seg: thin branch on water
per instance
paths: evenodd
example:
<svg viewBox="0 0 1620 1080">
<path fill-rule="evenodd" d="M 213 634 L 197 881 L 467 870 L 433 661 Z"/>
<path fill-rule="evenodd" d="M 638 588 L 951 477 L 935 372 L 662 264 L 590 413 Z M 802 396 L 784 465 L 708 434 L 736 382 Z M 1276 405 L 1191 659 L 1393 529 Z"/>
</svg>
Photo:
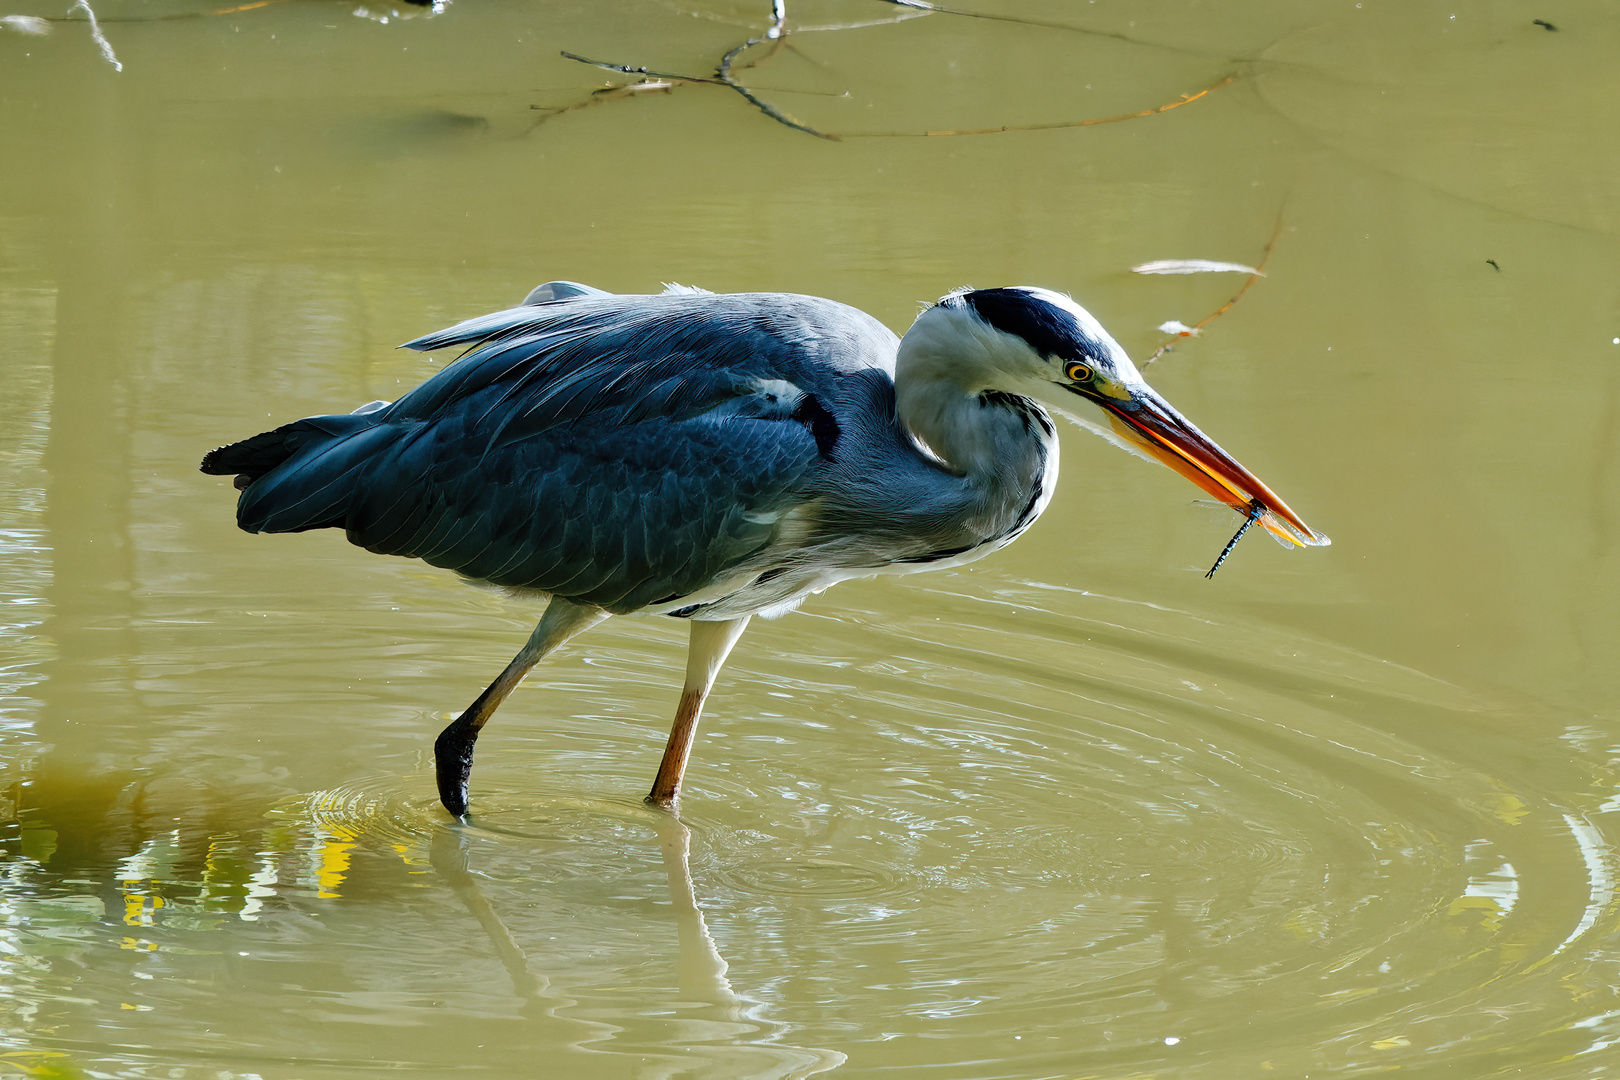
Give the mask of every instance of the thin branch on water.
<svg viewBox="0 0 1620 1080">
<path fill-rule="evenodd" d="M 592 59 L 563 50 L 560 54 L 567 59 L 612 71 L 639 76 L 652 82 L 633 83 L 626 87 L 595 91 L 591 99 L 549 111 L 540 121 L 587 106 L 651 91 L 671 92 L 676 85 L 687 84 L 721 85 L 732 89 L 765 115 L 783 125 L 825 140 L 838 141 L 838 136 L 827 134 L 797 120 L 762 98 L 731 75 L 737 57 L 755 46 L 770 43 L 771 49 L 761 60 L 767 59 L 784 45 L 786 40 L 785 15 L 779 0 L 773 7 L 773 22 L 766 35 L 750 39 L 728 50 L 721 58 L 713 75 L 706 76 L 656 71 L 643 66 L 633 66 Z"/>
<path fill-rule="evenodd" d="M 1229 311 L 1264 274 L 1283 226 L 1283 215 L 1280 211 L 1273 233 L 1265 246 L 1262 259 L 1256 264 L 1252 273 L 1234 295 L 1220 307 L 1192 326 L 1183 330 L 1164 342 L 1141 364 L 1142 368 L 1147 366 L 1172 349 L 1178 340 L 1196 335 L 1206 326 Z"/>
<path fill-rule="evenodd" d="M 633 66 L 595 60 L 563 50 L 561 55 L 574 61 L 651 80 L 629 85 L 616 94 L 613 87 L 605 91 L 597 91 L 586 101 L 550 111 L 537 124 L 552 117 L 587 106 L 651 91 L 670 92 L 678 85 L 689 84 L 723 85 L 733 90 L 766 116 L 787 127 L 830 141 L 837 141 L 838 137 L 824 133 L 792 117 L 761 97 L 734 77 L 732 71 L 738 58 L 750 49 L 762 44 L 771 46 L 765 55 L 742 66 L 751 67 L 771 57 L 785 45 L 788 34 L 785 0 L 772 0 L 770 24 L 763 35 L 749 39 L 723 53 L 712 76 L 698 76 L 681 73 L 654 71 L 644 66 Z"/>
<path fill-rule="evenodd" d="M 587 98 L 561 107 L 529 106 L 543 114 L 530 126 L 529 131 L 558 116 L 613 101 L 650 93 L 672 93 L 678 86 L 694 84 L 726 85 L 717 78 L 654 71 L 643 66 L 637 67 L 596 60 L 563 50 L 560 55 L 573 61 L 620 73 L 641 76 L 638 81 L 620 85 L 611 85 L 592 91 Z"/>
<path fill-rule="evenodd" d="M 1196 101 L 1228 85 L 1237 79 L 1237 74 L 1230 74 L 1201 91 L 1183 95 L 1175 100 L 1159 106 L 1134 112 L 1099 118 L 1020 125 L 1003 125 L 995 127 L 970 129 L 953 129 L 922 131 L 860 132 L 845 133 L 841 138 L 883 138 L 967 136 L 1080 128 L 1121 122 L 1161 114 Z"/>
<path fill-rule="evenodd" d="M 669 94 L 680 86 L 693 82 L 725 86 L 720 80 L 648 72 L 642 79 L 631 83 L 606 86 L 593 91 L 585 98 L 567 105 L 555 107 L 531 105 L 532 110 L 543 113 L 531 126 L 529 130 L 558 116 L 613 101 L 655 93 Z M 614 70 L 628 70 L 618 65 L 606 65 L 567 53 L 562 54 L 569 58 Z M 780 92 L 826 96 L 839 96 L 828 92 L 785 89 Z"/>
<path fill-rule="evenodd" d="M 1139 39 L 1119 32 L 1098 30 L 1072 24 L 1017 16 L 967 10 L 929 3 L 924 0 L 878 0 L 886 3 L 922 13 L 931 13 L 1066 31 L 1088 36 L 1104 38 L 1156 49 L 1208 58 L 1209 54 L 1192 49 Z"/>
<path fill-rule="evenodd" d="M 1199 100 L 1235 81 L 1238 75 L 1230 74 L 1203 90 L 1183 95 L 1175 100 L 1152 108 L 1106 117 L 1021 125 L 1003 125 L 988 128 L 909 131 L 828 133 L 821 131 L 799 121 L 759 97 L 730 74 L 735 59 L 749 48 L 769 41 L 779 48 L 785 37 L 772 38 L 760 37 L 743 43 L 725 53 L 714 77 L 657 71 L 641 66 L 630 66 L 595 60 L 564 51 L 560 54 L 571 60 L 614 71 L 660 81 L 661 85 L 646 87 L 668 92 L 674 84 L 692 83 L 727 86 L 737 92 L 767 116 L 789 127 L 829 141 L 841 141 L 845 139 L 967 136 L 1082 128 L 1122 122 L 1161 114 Z M 592 99 L 548 111 L 545 119 L 607 100 L 615 100 L 642 92 L 637 83 L 625 87 L 594 91 Z"/>
<path fill-rule="evenodd" d="M 545 114 L 529 127 L 531 132 L 553 117 L 561 117 L 562 113 L 573 112 L 596 105 L 604 105 L 626 97 L 636 97 L 642 94 L 671 94 L 680 83 L 671 79 L 643 79 L 638 83 L 631 83 L 626 86 L 605 86 L 597 91 L 591 91 L 591 97 L 557 108 L 545 108 L 540 105 L 529 105 Z"/>
<path fill-rule="evenodd" d="M 253 1 L 235 6 L 213 10 L 205 13 L 207 15 L 217 15 L 230 14 L 248 11 L 270 6 L 280 3 L 287 2 L 287 0 L 251 0 Z"/>
<path fill-rule="evenodd" d="M 612 85 L 592 91 L 585 99 L 560 107 L 547 107 L 531 104 L 530 109 L 542 112 L 529 130 L 558 116 L 615 100 L 651 93 L 671 93 L 677 87 L 685 84 L 685 80 L 677 79 L 649 77 L 640 81 L 622 85 Z"/>
<path fill-rule="evenodd" d="M 97 18 L 92 13 L 88 21 L 102 23 L 139 23 L 190 20 L 251 11 L 287 2 L 291 0 L 252 0 L 252 2 L 206 11 L 173 12 L 149 15 L 114 15 Z M 71 17 L 73 12 L 83 8 L 88 11 L 87 5 L 80 3 L 70 10 L 68 16 L 49 18 L 53 22 L 75 22 L 82 21 Z"/>
<path fill-rule="evenodd" d="M 712 75 L 692 75 L 592 59 L 564 50 L 561 55 L 574 61 L 628 75 L 641 76 L 640 82 L 598 89 L 584 100 L 557 108 L 531 107 L 545 114 L 536 121 L 534 127 L 553 117 L 595 105 L 652 92 L 672 92 L 676 87 L 689 84 L 724 85 L 769 118 L 785 126 L 830 142 L 847 139 L 963 136 L 1073 129 L 1121 122 L 1161 114 L 1199 100 L 1237 80 L 1235 72 L 1205 88 L 1155 107 L 1107 117 L 1029 124 L 1011 124 L 985 128 L 908 131 L 831 133 L 816 129 L 781 110 L 734 77 L 734 70 L 756 67 L 789 46 L 785 0 L 771 0 L 771 22 L 763 34 L 749 39 L 723 53 Z M 920 13 L 932 12 L 1062 29 L 1145 44 L 1121 35 L 1061 24 L 986 14 L 939 6 L 916 0 L 881 0 Z M 770 46 L 763 54 L 745 63 L 737 63 L 749 50 L 761 45 Z"/>
<path fill-rule="evenodd" d="M 785 42 L 785 32 L 781 31 L 779 25 L 773 25 L 771 37 L 750 40 L 728 51 L 723 57 L 717 69 L 718 78 L 769 117 L 786 126 L 828 141 L 841 141 L 839 136 L 822 132 L 791 117 L 759 97 L 730 75 L 731 67 L 737 56 L 756 45 L 769 41 L 772 46 L 772 54 Z"/>
<path fill-rule="evenodd" d="M 666 80 L 688 83 L 705 83 L 724 86 L 723 80 L 715 76 L 699 76 L 677 73 L 655 71 L 644 66 L 632 66 L 591 59 L 562 49 L 559 54 L 567 59 L 608 70 L 626 74 L 639 75 L 649 79 Z"/>
</svg>

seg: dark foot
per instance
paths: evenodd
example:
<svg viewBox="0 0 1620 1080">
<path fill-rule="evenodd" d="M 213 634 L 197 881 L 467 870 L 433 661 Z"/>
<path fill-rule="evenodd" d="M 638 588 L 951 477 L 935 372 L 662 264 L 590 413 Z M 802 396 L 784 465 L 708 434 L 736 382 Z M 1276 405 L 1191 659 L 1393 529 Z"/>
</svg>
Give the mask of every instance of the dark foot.
<svg viewBox="0 0 1620 1080">
<path fill-rule="evenodd" d="M 441 802 L 450 814 L 459 818 L 467 814 L 469 802 L 469 782 L 477 734 L 477 730 L 461 727 L 458 721 L 451 724 L 439 735 L 435 743 L 435 758 L 437 785 Z"/>
</svg>

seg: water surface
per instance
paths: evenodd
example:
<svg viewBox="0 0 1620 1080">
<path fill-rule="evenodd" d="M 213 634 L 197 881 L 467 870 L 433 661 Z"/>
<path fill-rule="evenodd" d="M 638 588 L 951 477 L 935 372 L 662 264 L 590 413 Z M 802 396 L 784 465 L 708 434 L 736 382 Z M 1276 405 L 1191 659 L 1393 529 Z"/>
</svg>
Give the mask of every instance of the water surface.
<svg viewBox="0 0 1620 1080">
<path fill-rule="evenodd" d="M 0 1075 L 282 1079 L 369 1076 L 1187 1078 L 1374 1074 L 1551 1080 L 1606 1075 L 1616 1056 L 1620 700 L 1620 326 L 1617 170 L 1620 22 L 1604 5 L 1269 3 L 983 3 L 996 22 L 854 1 L 790 4 L 786 47 L 746 54 L 736 76 L 816 139 L 711 83 L 590 96 L 631 80 L 558 54 L 696 76 L 769 25 L 765 3 L 455 4 L 431 18 L 315 0 L 236 10 L 104 0 L 96 8 L 119 73 L 75 20 L 41 38 L 0 31 L 0 817 Z M 1268 276 L 1146 371 L 1155 386 L 1336 541 L 1306 553 L 1245 539 L 1213 582 L 1202 576 L 1237 522 L 1176 477 L 1072 430 L 1052 509 L 1015 547 L 966 569 L 841 586 L 745 636 L 714 693 L 677 823 L 641 805 L 677 695 L 685 632 L 674 620 L 614 619 L 541 668 L 482 740 L 473 824 L 454 828 L 433 800 L 429 741 L 521 645 L 538 611 L 416 563 L 368 556 L 333 533 L 253 538 L 234 529 L 230 483 L 195 471 L 203 451 L 294 417 L 397 396 L 443 363 L 391 347 L 565 277 L 628 293 L 668 283 L 817 293 L 860 305 L 901 332 L 918 306 L 959 285 L 1040 284 L 1073 292 L 1139 358 L 1232 298 L 1242 276 L 1140 277 L 1128 267 L 1157 258 L 1264 259 Z M 924 138 L 922 131 L 1037 126 L 1045 129 Z"/>
</svg>

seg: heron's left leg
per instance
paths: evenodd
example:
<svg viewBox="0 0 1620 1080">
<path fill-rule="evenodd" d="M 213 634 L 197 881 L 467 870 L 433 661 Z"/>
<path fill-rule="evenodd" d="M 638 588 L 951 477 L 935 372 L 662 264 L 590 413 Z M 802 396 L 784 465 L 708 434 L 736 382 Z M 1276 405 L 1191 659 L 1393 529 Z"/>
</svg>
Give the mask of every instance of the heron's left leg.
<svg viewBox="0 0 1620 1080">
<path fill-rule="evenodd" d="M 460 817 L 467 812 L 469 780 L 475 744 L 481 729 L 496 709 L 538 662 L 574 635 L 608 618 L 609 613 L 597 607 L 577 604 L 554 596 L 525 646 L 489 687 L 440 734 L 435 743 L 436 775 L 441 802 L 452 815 Z"/>
<path fill-rule="evenodd" d="M 647 802 L 668 808 L 675 802 L 695 735 L 703 704 L 716 676 L 736 641 L 748 624 L 750 616 L 726 621 L 692 621 L 686 676 L 680 701 L 664 755 Z"/>
</svg>

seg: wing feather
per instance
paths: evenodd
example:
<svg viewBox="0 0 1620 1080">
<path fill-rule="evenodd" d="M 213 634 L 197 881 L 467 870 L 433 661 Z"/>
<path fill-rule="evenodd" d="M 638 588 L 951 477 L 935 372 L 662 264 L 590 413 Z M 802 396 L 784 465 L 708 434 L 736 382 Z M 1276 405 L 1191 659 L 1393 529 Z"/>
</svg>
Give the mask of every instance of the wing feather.
<svg viewBox="0 0 1620 1080">
<path fill-rule="evenodd" d="M 694 593 L 770 544 L 786 511 L 814 499 L 830 462 L 796 407 L 810 394 L 836 412 L 842 375 L 859 369 L 892 369 L 895 336 L 867 316 L 827 300 L 768 294 L 620 296 L 562 289 L 562 297 L 473 319 L 407 343 L 414 350 L 471 345 L 470 352 L 391 405 L 353 418 L 300 421 L 300 442 L 287 460 L 248 485 L 238 509 L 243 526 L 271 531 L 339 525 L 353 542 L 373 551 L 415 557 L 494 583 L 540 589 L 623 612 Z"/>
</svg>

